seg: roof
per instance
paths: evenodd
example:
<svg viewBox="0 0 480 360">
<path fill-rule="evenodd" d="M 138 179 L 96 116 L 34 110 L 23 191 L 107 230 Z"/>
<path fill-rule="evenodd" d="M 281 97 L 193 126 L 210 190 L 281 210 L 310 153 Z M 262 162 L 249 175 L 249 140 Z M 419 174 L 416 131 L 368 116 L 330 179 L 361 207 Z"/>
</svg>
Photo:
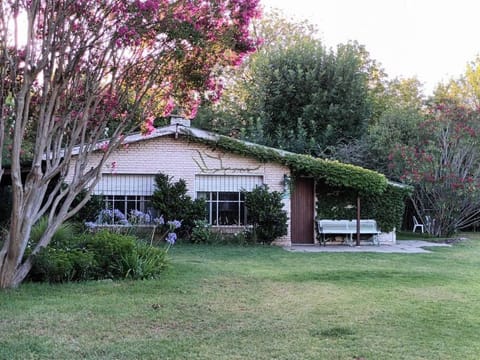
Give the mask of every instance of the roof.
<svg viewBox="0 0 480 360">
<path fill-rule="evenodd" d="M 383 174 L 357 166 L 332 160 L 317 158 L 307 155 L 294 153 L 225 136 L 215 133 L 191 127 L 187 127 L 180 124 L 175 124 L 155 129 L 152 133 L 145 135 L 138 133 L 125 136 L 122 144 L 129 144 L 170 135 L 185 137 L 191 140 L 206 144 L 215 149 L 219 148 L 237 154 L 255 158 L 262 162 L 273 162 L 282 164 L 290 168 L 294 175 L 306 176 L 321 180 L 330 186 L 347 187 L 368 194 L 381 194 L 389 184 Z M 78 153 L 79 148 L 73 149 L 73 154 Z M 108 139 L 100 142 L 105 143 Z"/>
</svg>

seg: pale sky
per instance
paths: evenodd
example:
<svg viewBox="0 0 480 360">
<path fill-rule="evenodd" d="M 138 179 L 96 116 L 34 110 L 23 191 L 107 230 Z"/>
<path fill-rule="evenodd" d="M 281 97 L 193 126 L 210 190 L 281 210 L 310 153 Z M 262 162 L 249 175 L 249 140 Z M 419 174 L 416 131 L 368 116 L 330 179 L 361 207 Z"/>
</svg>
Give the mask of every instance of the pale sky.
<svg viewBox="0 0 480 360">
<path fill-rule="evenodd" d="M 286 16 L 301 20 L 305 19 L 317 26 L 321 40 L 328 47 L 334 47 L 340 43 L 345 43 L 349 40 L 355 40 L 364 45 L 372 58 L 379 62 L 391 79 L 398 77 L 417 77 L 424 85 L 424 93 L 429 96 L 436 84 L 462 75 L 465 71 L 467 63 L 473 61 L 480 52 L 480 1 L 474 0 L 259 0 L 266 9 L 273 7 L 282 10 Z"/>
</svg>

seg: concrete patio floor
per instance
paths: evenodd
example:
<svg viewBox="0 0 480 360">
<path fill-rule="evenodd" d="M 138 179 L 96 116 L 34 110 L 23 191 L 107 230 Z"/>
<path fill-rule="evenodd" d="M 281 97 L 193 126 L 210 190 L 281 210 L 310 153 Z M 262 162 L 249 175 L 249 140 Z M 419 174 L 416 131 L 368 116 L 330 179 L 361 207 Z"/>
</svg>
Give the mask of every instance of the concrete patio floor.
<svg viewBox="0 0 480 360">
<path fill-rule="evenodd" d="M 285 250 L 295 252 L 365 252 L 388 253 L 428 253 L 432 252 L 425 248 L 432 247 L 450 247 L 450 244 L 436 243 L 418 240 L 397 240 L 396 244 L 366 245 L 357 246 L 339 245 L 328 245 L 324 246 L 316 245 L 296 245 L 284 247 Z"/>
</svg>

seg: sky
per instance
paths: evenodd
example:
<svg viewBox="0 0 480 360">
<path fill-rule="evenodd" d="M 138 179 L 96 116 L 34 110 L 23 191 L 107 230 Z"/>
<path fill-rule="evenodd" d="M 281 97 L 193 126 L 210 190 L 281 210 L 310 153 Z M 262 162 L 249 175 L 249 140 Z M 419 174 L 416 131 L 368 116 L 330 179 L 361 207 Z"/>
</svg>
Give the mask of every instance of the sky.
<svg viewBox="0 0 480 360">
<path fill-rule="evenodd" d="M 280 9 L 286 16 L 299 20 L 306 20 L 317 26 L 320 38 L 327 47 L 334 47 L 338 44 L 354 40 L 365 46 L 371 58 L 379 62 L 391 80 L 396 77 L 406 78 L 415 77 L 423 83 L 425 95 L 430 95 L 437 84 L 460 76 L 465 72 L 467 63 L 474 61 L 480 53 L 480 30 L 478 17 L 480 13 L 480 1 L 474 0 L 259 0 L 265 9 L 274 8 Z"/>
</svg>

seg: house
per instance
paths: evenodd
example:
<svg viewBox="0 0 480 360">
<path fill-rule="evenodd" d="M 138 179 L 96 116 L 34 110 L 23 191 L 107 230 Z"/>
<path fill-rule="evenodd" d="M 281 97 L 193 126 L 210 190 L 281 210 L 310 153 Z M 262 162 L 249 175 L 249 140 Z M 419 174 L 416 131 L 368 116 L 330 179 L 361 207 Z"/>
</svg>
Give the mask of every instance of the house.
<svg viewBox="0 0 480 360">
<path fill-rule="evenodd" d="M 103 195 L 105 202 L 127 214 L 132 208 L 145 212 L 149 207 L 149 201 L 154 190 L 154 176 L 160 172 L 173 176 L 174 180 L 185 179 L 190 197 L 205 199 L 208 206 L 208 221 L 213 227 L 222 231 L 234 232 L 244 228 L 246 221 L 242 192 L 251 190 L 260 184 L 266 184 L 271 191 L 277 191 L 283 193 L 283 204 L 289 219 L 287 235 L 276 240 L 275 244 L 284 245 L 317 243 L 315 228 L 316 206 L 316 187 L 326 185 L 338 187 L 346 186 L 367 194 L 379 193 L 385 190 L 387 182 L 383 175 L 359 167 L 297 154 L 242 141 L 195 128 L 189 126 L 189 121 L 182 119 L 173 119 L 171 125 L 156 129 L 149 135 L 134 134 L 125 137 L 123 146 L 116 150 L 102 170 L 102 178 L 95 188 L 94 194 Z M 102 157 L 99 151 L 97 159 Z M 91 161 L 96 162 L 95 155 Z"/>
</svg>

